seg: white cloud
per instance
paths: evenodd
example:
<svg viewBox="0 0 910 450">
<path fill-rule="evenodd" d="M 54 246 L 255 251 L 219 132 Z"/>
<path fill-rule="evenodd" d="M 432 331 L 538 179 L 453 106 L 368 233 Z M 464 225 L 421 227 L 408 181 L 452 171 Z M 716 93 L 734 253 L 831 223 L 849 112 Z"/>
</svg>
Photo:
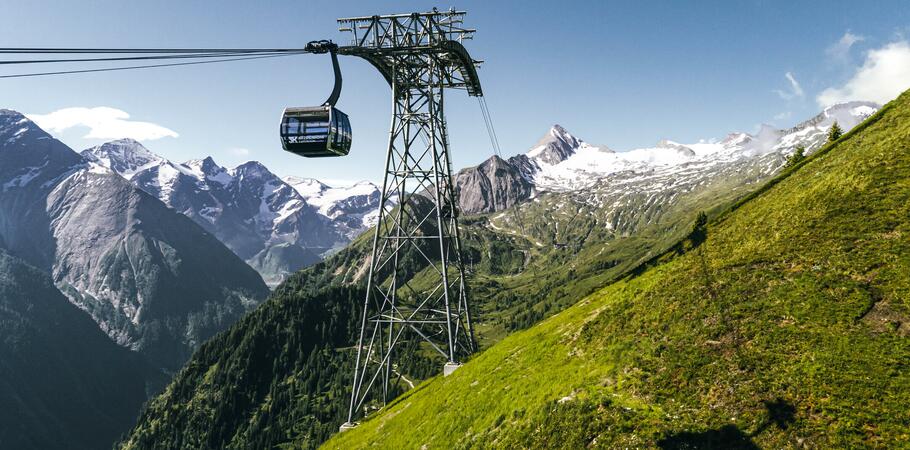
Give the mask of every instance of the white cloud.
<svg viewBox="0 0 910 450">
<path fill-rule="evenodd" d="M 128 120 L 131 116 L 126 112 L 115 108 L 105 107 L 88 108 L 84 107 L 71 107 L 62 109 L 46 114 L 27 114 L 28 118 L 47 131 L 56 132 L 61 132 L 74 127 L 83 126 L 89 128 L 89 132 L 83 137 L 87 139 L 111 139 L 130 138 L 140 141 L 146 141 L 169 137 L 175 138 L 180 135 L 174 131 L 154 123 Z"/>
<path fill-rule="evenodd" d="M 227 149 L 230 153 L 236 156 L 248 156 L 251 152 L 249 149 L 245 148 L 238 147 L 234 147 L 234 148 Z"/>
<path fill-rule="evenodd" d="M 791 72 L 786 72 L 785 77 L 790 84 L 790 91 L 776 90 L 775 91 L 782 99 L 786 100 L 790 100 L 794 98 L 800 98 L 804 97 L 804 92 L 802 88 Z"/>
<path fill-rule="evenodd" d="M 775 119 L 773 120 L 783 120 L 788 119 L 792 117 L 792 112 L 790 111 L 786 111 L 775 115 L 773 118 Z"/>
<path fill-rule="evenodd" d="M 825 53 L 831 58 L 840 62 L 846 62 L 850 51 L 854 44 L 865 40 L 864 36 L 854 34 L 849 31 L 847 31 L 838 41 L 827 48 Z"/>
<path fill-rule="evenodd" d="M 870 50 L 866 55 L 866 61 L 843 86 L 825 89 L 817 97 L 818 104 L 824 107 L 843 102 L 855 100 L 862 100 L 878 102 L 883 104 L 893 99 L 902 92 L 910 87 L 910 44 L 906 41 L 899 41 L 888 44 L 882 48 Z"/>
</svg>

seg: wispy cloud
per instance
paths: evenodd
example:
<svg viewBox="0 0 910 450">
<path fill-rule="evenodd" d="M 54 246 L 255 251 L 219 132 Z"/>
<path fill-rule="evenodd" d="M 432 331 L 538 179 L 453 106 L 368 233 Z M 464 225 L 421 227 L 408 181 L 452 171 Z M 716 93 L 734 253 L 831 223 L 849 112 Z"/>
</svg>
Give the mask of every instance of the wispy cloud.
<svg viewBox="0 0 910 450">
<path fill-rule="evenodd" d="M 86 127 L 90 130 L 83 138 L 90 139 L 111 139 L 130 138 L 140 141 L 147 141 L 170 137 L 175 138 L 179 136 L 177 132 L 154 123 L 130 120 L 130 114 L 119 109 L 107 107 L 71 107 L 62 109 L 46 114 L 27 114 L 28 118 L 47 131 L 56 132 L 61 132 L 74 127 Z"/>
<path fill-rule="evenodd" d="M 866 54 L 866 58 L 864 63 L 843 86 L 827 88 L 819 94 L 816 99 L 819 105 L 824 107 L 843 102 L 855 100 L 864 100 L 885 103 L 893 99 L 902 92 L 910 87 L 910 44 L 905 40 L 890 43 L 881 48 L 871 50 Z"/>
<path fill-rule="evenodd" d="M 792 117 L 792 112 L 790 111 L 786 111 L 775 115 L 773 118 L 775 120 L 784 120 L 788 119 Z"/>
<path fill-rule="evenodd" d="M 838 62 L 846 63 L 848 59 L 850 51 L 854 44 L 865 40 L 864 36 L 853 34 L 848 29 L 838 41 L 831 45 L 826 50 L 826 54 L 832 59 Z"/>
<path fill-rule="evenodd" d="M 234 148 L 229 148 L 228 150 L 232 155 L 239 156 L 248 156 L 251 152 L 249 149 L 240 147 L 232 147 Z"/>
<path fill-rule="evenodd" d="M 778 94 L 782 99 L 786 100 L 790 100 L 796 98 L 800 98 L 804 97 L 804 92 L 801 86 L 794 76 L 791 72 L 786 72 L 784 76 L 788 81 L 790 85 L 790 91 L 778 90 L 773 91 Z"/>
</svg>

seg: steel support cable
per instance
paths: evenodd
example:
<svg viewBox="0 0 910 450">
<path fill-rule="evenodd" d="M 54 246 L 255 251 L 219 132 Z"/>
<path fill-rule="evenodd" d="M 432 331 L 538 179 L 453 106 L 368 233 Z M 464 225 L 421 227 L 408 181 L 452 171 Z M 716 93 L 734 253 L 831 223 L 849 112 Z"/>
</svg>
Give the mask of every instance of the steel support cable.
<svg viewBox="0 0 910 450">
<path fill-rule="evenodd" d="M 220 49 L 216 48 L 136 48 L 132 49 L 124 48 L 0 48 L 0 54 L 139 54 L 146 53 L 169 54 L 204 53 L 295 53 L 307 51 L 305 48 L 224 48 Z"/>
<path fill-rule="evenodd" d="M 490 137 L 491 143 L 494 147 L 496 154 L 502 158 L 502 154 L 501 149 L 492 119 L 485 97 L 478 97 L 478 100 L 481 106 L 481 109 L 485 117 Z"/>
<path fill-rule="evenodd" d="M 202 53 L 174 54 L 147 56 L 114 57 L 96 58 L 85 58 L 51 59 L 19 60 L 0 60 L 0 65 L 38 64 L 43 63 L 63 63 L 86 62 L 104 62 L 127 61 L 161 60 L 174 59 L 198 59 L 232 57 L 257 55 L 285 55 L 285 52 L 240 53 Z"/>
<path fill-rule="evenodd" d="M 86 69 L 18 74 L 6 75 L 0 75 L 0 79 L 33 77 L 54 75 L 58 75 L 115 71 L 168 67 L 183 66 L 238 61 L 260 59 L 281 57 L 302 54 L 307 52 L 301 51 L 296 53 L 286 53 L 267 55 L 248 56 L 187 62 L 154 64 L 119 67 L 113 67 L 93 69 Z"/>
<path fill-rule="evenodd" d="M 478 101 L 485 123 L 490 141 L 496 155 L 501 159 L 503 159 L 501 150 L 498 139 L 489 109 L 484 97 L 477 97 Z M 512 209 L 514 218 L 517 223 L 522 234 L 525 235 L 525 230 L 520 213 L 520 200 L 518 200 Z"/>
</svg>

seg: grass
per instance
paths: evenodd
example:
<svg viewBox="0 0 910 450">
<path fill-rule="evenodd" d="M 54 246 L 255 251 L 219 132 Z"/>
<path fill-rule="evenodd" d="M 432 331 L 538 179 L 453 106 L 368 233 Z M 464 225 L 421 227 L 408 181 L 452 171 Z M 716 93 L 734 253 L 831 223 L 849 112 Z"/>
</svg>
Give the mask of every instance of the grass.
<svg viewBox="0 0 910 450">
<path fill-rule="evenodd" d="M 607 286 L 563 312 L 495 344 L 447 378 L 432 378 L 355 428 L 326 442 L 326 448 L 583 448 L 587 447 L 736 448 L 893 448 L 910 446 L 910 295 L 910 94 L 904 94 L 868 121 L 731 208 L 708 226 L 707 242 L 678 256 L 666 255 L 639 272 Z"/>
</svg>

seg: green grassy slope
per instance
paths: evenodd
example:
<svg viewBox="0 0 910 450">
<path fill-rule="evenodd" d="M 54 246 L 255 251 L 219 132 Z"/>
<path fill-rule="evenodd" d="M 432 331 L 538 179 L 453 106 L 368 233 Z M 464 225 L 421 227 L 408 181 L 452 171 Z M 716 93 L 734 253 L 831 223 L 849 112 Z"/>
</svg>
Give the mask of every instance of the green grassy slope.
<svg viewBox="0 0 910 450">
<path fill-rule="evenodd" d="M 707 227 L 706 241 L 643 272 L 607 286 L 567 310 L 486 350 L 449 377 L 430 379 L 354 429 L 327 441 L 327 448 L 463 448 L 468 447 L 531 448 L 638 447 L 687 448 L 873 447 L 890 448 L 910 446 L 910 251 L 910 94 L 905 94 L 836 143 L 825 148 Z"/>
<path fill-rule="evenodd" d="M 639 224 L 619 231 L 605 227 L 606 214 L 602 208 L 588 204 L 569 193 L 546 194 L 517 208 L 523 225 L 519 227 L 513 223 L 516 211 L 463 217 L 460 224 L 478 341 L 483 348 L 491 345 L 512 332 L 524 329 L 576 302 L 636 266 L 669 248 L 683 236 L 698 210 L 719 210 L 754 190 L 755 186 L 737 177 L 733 180 L 722 180 L 679 195 L 651 224 Z M 370 231 L 360 236 L 345 249 L 323 262 L 301 272 L 308 283 L 318 287 L 332 284 L 359 285 L 365 284 L 366 266 L 374 234 Z M 416 251 L 411 250 L 406 272 L 415 290 L 432 289 L 435 271 L 421 263 Z M 434 248 L 428 245 L 424 252 L 432 255 Z M 565 246 L 554 246 L 555 241 L 564 242 Z"/>
<path fill-rule="evenodd" d="M 269 448 L 291 446 L 314 448 L 326 440 L 345 419 L 354 359 L 353 346 L 359 327 L 363 266 L 372 236 L 369 232 L 331 259 L 294 275 L 274 291 L 272 298 L 232 327 L 204 344 L 163 393 L 149 402 L 136 425 L 120 444 L 126 448 Z M 509 331 L 526 327 L 557 310 L 574 303 L 620 273 L 670 244 L 683 233 L 692 213 L 682 210 L 656 228 L 631 237 L 590 239 L 600 245 L 567 250 L 533 244 L 525 237 L 494 233 L 487 224 L 489 217 L 466 218 L 465 242 L 472 265 L 471 278 L 475 311 L 480 319 L 478 334 L 485 347 L 500 340 Z M 401 361 L 399 368 L 412 380 L 427 379 L 441 367 L 442 362 L 419 357 Z M 542 225 L 552 218 L 545 207 L 528 206 L 522 210 L 529 228 Z M 411 257 L 406 264 L 415 274 L 415 286 L 420 286 L 424 273 Z M 592 226 L 576 220 L 579 234 Z M 720 197 L 731 198 L 735 193 L 726 193 Z"/>
</svg>

